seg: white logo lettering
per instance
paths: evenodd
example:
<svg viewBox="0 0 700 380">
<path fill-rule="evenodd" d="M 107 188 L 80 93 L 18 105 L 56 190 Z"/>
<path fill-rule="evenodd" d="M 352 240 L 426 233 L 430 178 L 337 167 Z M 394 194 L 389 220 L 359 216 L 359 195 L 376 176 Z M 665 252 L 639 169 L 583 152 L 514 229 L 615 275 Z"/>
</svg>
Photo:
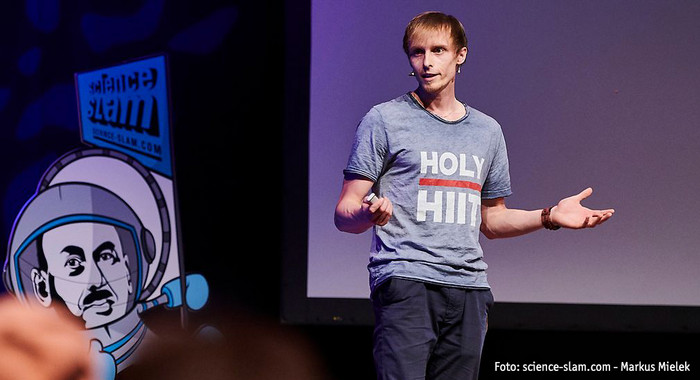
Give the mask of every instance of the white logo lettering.
<svg viewBox="0 0 700 380">
<path fill-rule="evenodd" d="M 428 152 L 421 152 L 421 173 L 427 173 L 429 167 L 433 168 L 432 169 L 431 174 L 438 174 L 438 157 L 437 152 L 431 152 L 431 156 L 430 160 L 427 156 Z"/>
<path fill-rule="evenodd" d="M 454 153 L 446 152 L 440 156 L 440 170 L 441 174 L 448 176 L 453 175 L 458 169 L 457 157 Z"/>
<path fill-rule="evenodd" d="M 434 201 L 430 203 L 427 199 L 427 190 L 419 190 L 418 195 L 417 220 L 420 221 L 426 221 L 426 215 L 427 211 L 433 211 L 433 222 L 442 222 L 442 191 L 435 191 L 434 195 Z"/>
<path fill-rule="evenodd" d="M 472 157 L 477 167 L 477 178 L 480 179 L 481 179 L 481 174 L 483 166 L 484 160 L 483 158 L 480 158 L 475 155 L 472 155 Z"/>
<path fill-rule="evenodd" d="M 418 190 L 418 196 L 417 213 L 416 215 L 417 221 L 422 222 L 427 221 L 427 212 L 432 212 L 433 217 L 432 221 L 436 223 L 448 223 L 467 224 L 467 209 L 469 209 L 470 218 L 469 222 L 472 227 L 476 227 L 476 223 L 481 204 L 481 199 L 479 195 L 465 192 L 439 191 L 434 191 L 432 201 L 428 199 L 428 190 Z"/>
<path fill-rule="evenodd" d="M 466 154 L 460 154 L 460 174 L 458 175 L 463 176 L 474 177 L 474 171 L 472 170 L 468 170 L 466 169 L 467 165 L 466 160 Z M 473 156 L 471 157 L 476 157 L 474 156 Z"/>
<path fill-rule="evenodd" d="M 470 193 L 469 196 L 469 202 L 471 205 L 471 225 L 472 227 L 476 227 L 477 212 L 480 212 L 481 204 L 481 198 L 475 194 Z"/>
<path fill-rule="evenodd" d="M 458 155 L 451 152 L 446 152 L 439 154 L 436 152 L 428 152 L 420 151 L 421 163 L 420 173 L 424 174 L 429 172 L 432 174 L 440 174 L 446 176 L 450 176 L 456 173 L 462 177 L 481 178 L 484 161 L 484 159 L 474 155 L 471 156 L 476 172 L 470 166 L 466 154 L 462 153 Z"/>
</svg>

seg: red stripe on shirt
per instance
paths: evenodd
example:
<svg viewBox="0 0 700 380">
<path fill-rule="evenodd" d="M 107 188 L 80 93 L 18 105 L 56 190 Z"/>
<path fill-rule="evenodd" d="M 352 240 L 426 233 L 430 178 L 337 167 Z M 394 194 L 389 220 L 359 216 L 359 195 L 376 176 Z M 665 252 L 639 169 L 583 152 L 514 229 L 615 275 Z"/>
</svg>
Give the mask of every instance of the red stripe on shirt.
<svg viewBox="0 0 700 380">
<path fill-rule="evenodd" d="M 482 188 L 480 184 L 468 181 L 460 180 L 448 180 L 444 179 L 424 178 L 419 179 L 419 185 L 426 186 L 439 186 L 450 187 L 465 188 L 475 190 L 480 192 Z"/>
</svg>

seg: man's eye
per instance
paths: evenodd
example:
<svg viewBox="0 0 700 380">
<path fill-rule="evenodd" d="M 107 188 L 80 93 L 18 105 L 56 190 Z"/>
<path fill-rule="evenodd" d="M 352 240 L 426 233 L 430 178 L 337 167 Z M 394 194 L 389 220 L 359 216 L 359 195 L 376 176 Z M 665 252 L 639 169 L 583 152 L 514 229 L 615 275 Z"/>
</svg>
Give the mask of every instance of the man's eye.
<svg viewBox="0 0 700 380">
<path fill-rule="evenodd" d="M 76 276 L 81 274 L 85 269 L 83 260 L 76 256 L 71 256 L 66 260 L 65 267 L 69 269 L 70 272 L 67 274 L 70 276 Z"/>
<path fill-rule="evenodd" d="M 112 250 L 107 250 L 100 252 L 98 256 L 99 260 L 100 261 L 110 261 L 113 263 L 117 261 L 117 257 L 115 252 Z"/>
<path fill-rule="evenodd" d="M 81 266 L 82 266 L 82 262 L 80 259 L 76 258 L 69 258 L 64 265 L 70 269 L 75 269 Z"/>
</svg>

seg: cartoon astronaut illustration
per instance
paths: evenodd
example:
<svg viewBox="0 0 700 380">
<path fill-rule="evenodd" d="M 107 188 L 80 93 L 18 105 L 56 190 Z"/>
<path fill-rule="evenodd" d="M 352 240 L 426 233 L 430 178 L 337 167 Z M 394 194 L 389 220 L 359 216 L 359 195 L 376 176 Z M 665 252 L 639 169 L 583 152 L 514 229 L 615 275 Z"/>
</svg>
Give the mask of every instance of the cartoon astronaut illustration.
<svg viewBox="0 0 700 380">
<path fill-rule="evenodd" d="M 83 319 L 87 328 L 107 325 L 116 318 L 126 314 L 129 298 L 134 292 L 127 253 L 123 249 L 118 227 L 108 224 L 89 222 L 76 222 L 56 227 L 43 233 L 37 240 L 38 267 L 32 269 L 31 274 L 35 296 L 44 306 L 50 306 L 52 302 L 60 302 L 74 315 Z"/>
<path fill-rule="evenodd" d="M 4 286 L 22 303 L 32 303 L 73 316 L 84 324 L 85 332 L 92 341 L 89 349 L 105 380 L 111 380 L 135 360 L 146 341 L 158 338 L 141 318 L 142 312 L 155 307 L 179 308 L 184 321 L 185 312 L 202 308 L 208 299 L 208 284 L 202 275 L 185 273 L 182 267 L 182 250 L 180 245 L 170 126 L 167 60 L 166 55 L 156 55 L 76 74 L 75 80 L 82 147 L 61 156 L 39 178 L 36 190 L 19 212 L 10 233 L 3 273 Z"/>
<path fill-rule="evenodd" d="M 165 193 L 160 184 L 168 185 L 167 179 L 160 178 L 123 153 L 106 149 L 79 149 L 65 155 L 46 171 L 36 192 L 17 216 L 11 235 L 3 275 L 5 286 L 22 302 L 34 302 L 48 308 L 62 308 L 81 320 L 93 343 L 92 352 L 103 369 L 104 379 L 112 379 L 133 361 L 142 343 L 149 339 L 157 339 L 140 318 L 140 313 L 153 306 L 200 308 L 206 303 L 209 288 L 201 275 L 182 275 L 172 228 L 172 196 Z"/>
</svg>

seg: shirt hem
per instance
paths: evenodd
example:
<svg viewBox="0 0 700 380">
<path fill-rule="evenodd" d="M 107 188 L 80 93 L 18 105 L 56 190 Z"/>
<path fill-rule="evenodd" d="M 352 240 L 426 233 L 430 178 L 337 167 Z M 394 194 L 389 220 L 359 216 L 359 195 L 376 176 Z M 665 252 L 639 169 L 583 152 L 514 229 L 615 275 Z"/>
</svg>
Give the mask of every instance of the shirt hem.
<svg viewBox="0 0 700 380">
<path fill-rule="evenodd" d="M 372 287 L 372 293 L 378 288 L 385 282 L 391 279 L 402 279 L 416 281 L 429 284 L 447 287 L 457 288 L 461 289 L 484 290 L 490 290 L 491 288 L 489 284 L 481 285 L 469 285 L 457 284 L 450 282 L 445 282 L 432 279 L 415 276 L 396 274 L 398 275 L 390 275 L 382 279 L 376 283 Z"/>
</svg>

